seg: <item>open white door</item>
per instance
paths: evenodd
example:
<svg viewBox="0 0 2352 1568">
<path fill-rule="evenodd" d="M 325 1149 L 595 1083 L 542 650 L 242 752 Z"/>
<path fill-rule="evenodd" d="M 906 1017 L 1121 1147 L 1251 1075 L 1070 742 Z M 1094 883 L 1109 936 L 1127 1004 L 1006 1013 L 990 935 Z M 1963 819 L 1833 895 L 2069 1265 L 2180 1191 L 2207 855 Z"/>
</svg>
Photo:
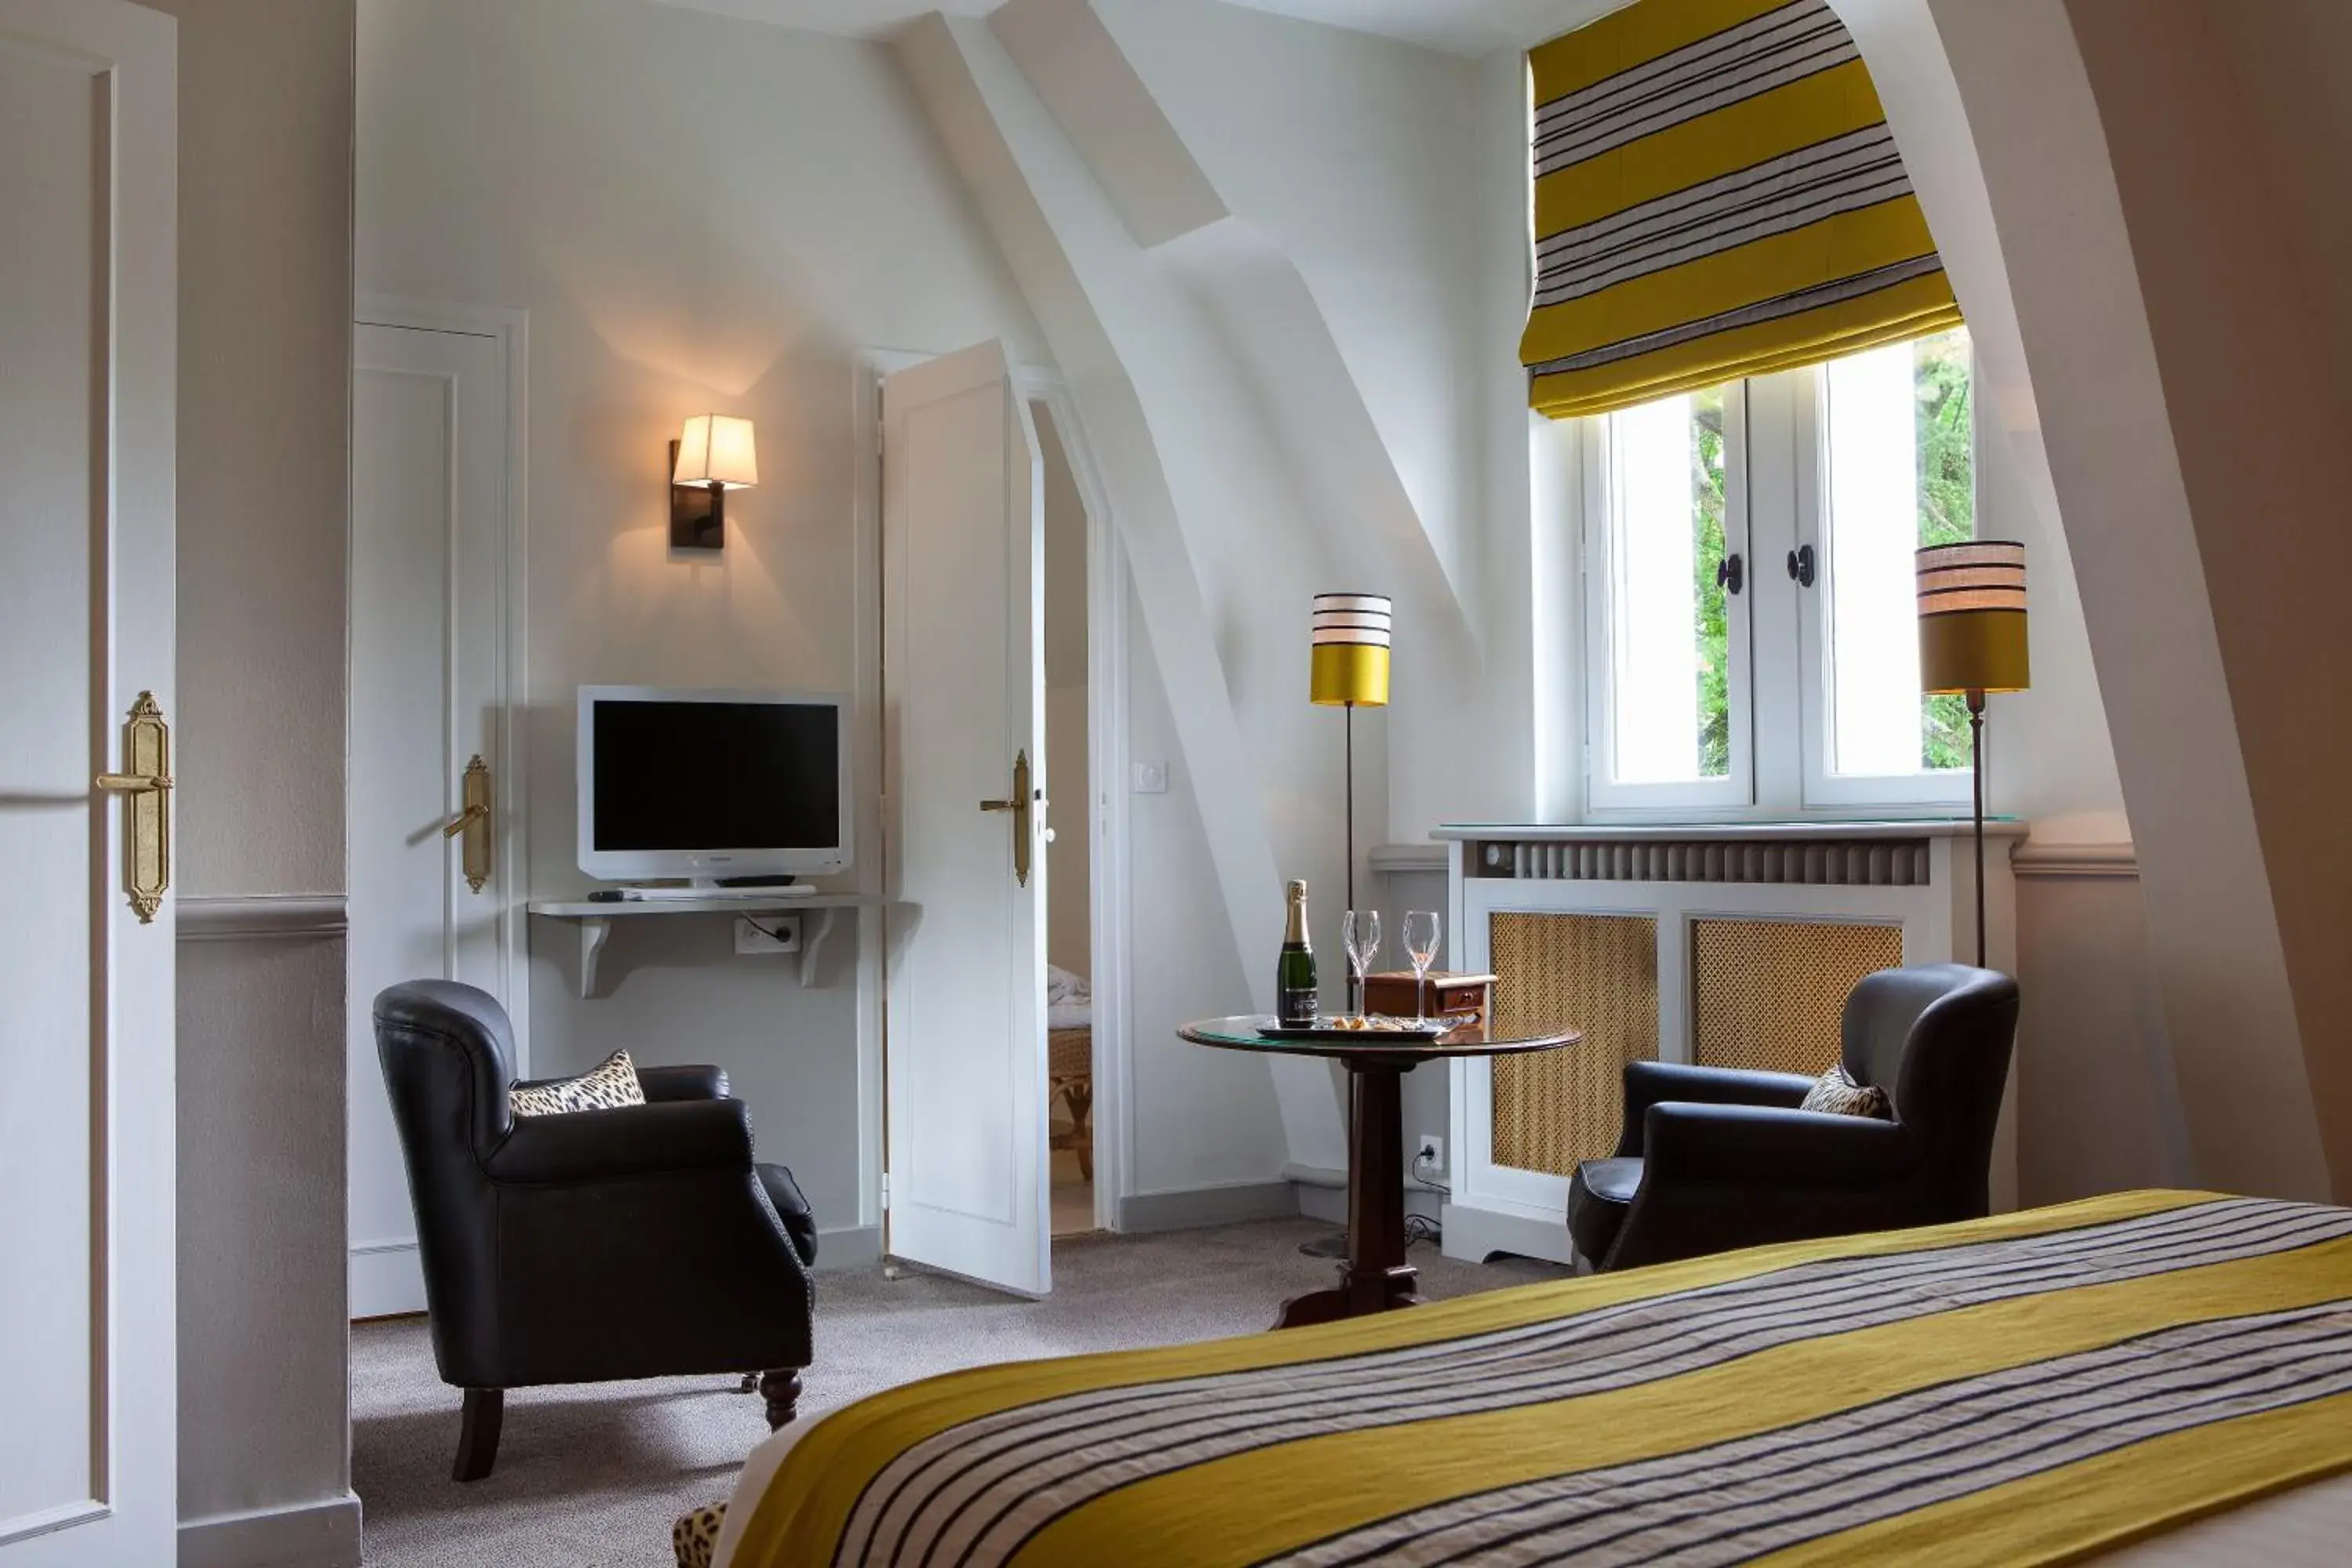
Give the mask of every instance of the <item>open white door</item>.
<svg viewBox="0 0 2352 1568">
<path fill-rule="evenodd" d="M 495 335 L 362 321 L 355 329 L 352 421 L 351 669 L 348 776 L 350 962 L 347 1004 L 349 1311 L 353 1319 L 424 1311 L 425 1304 L 410 1191 L 373 1037 L 373 1000 L 384 986 L 416 978 L 457 979 L 492 993 L 527 1027 L 508 914 L 520 790 L 510 773 L 506 610 L 508 416 L 506 345 Z M 487 802 L 487 812 L 467 815 L 468 800 Z"/>
<path fill-rule="evenodd" d="M 178 715 L 173 680 L 176 24 L 164 15 L 117 0 L 0 0 L 0 863 L 8 881 L 0 914 L 0 1565 L 171 1563 L 175 1559 L 174 919 L 170 873 L 169 722 Z"/>
<path fill-rule="evenodd" d="M 1044 962 L 1043 519 L 1038 439 L 1003 343 L 990 342 L 887 376 L 883 390 L 885 779 L 890 970 L 886 1028 L 887 1249 L 896 1257 L 1017 1293 L 1040 1296 L 1050 1289 Z"/>
</svg>

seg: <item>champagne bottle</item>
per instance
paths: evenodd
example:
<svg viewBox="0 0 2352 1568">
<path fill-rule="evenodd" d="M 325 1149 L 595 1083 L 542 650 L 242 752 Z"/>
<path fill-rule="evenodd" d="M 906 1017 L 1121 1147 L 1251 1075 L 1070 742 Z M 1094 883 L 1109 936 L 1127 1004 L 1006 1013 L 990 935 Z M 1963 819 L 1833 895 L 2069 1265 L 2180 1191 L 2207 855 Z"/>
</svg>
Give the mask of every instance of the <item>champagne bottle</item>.
<svg viewBox="0 0 2352 1568">
<path fill-rule="evenodd" d="M 1306 882 L 1293 879 L 1286 884 L 1287 910 L 1285 936 L 1277 962 L 1276 993 L 1278 1023 L 1286 1026 L 1311 1026 L 1319 1014 L 1318 985 L 1316 963 L 1307 934 Z"/>
</svg>

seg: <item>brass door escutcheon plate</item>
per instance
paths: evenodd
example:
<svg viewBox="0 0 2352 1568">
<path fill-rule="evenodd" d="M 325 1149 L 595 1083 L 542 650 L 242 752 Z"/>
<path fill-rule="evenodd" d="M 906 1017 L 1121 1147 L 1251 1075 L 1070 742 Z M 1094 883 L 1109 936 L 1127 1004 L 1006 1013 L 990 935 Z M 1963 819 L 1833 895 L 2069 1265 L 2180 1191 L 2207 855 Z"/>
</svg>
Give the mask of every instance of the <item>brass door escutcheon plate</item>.
<svg viewBox="0 0 2352 1568">
<path fill-rule="evenodd" d="M 142 924 L 152 922 L 169 886 L 171 794 L 174 784 L 170 771 L 170 728 L 151 691 L 142 690 L 127 714 L 122 739 L 122 772 L 100 774 L 93 783 L 97 789 L 124 795 L 124 883 L 128 901 Z"/>
</svg>

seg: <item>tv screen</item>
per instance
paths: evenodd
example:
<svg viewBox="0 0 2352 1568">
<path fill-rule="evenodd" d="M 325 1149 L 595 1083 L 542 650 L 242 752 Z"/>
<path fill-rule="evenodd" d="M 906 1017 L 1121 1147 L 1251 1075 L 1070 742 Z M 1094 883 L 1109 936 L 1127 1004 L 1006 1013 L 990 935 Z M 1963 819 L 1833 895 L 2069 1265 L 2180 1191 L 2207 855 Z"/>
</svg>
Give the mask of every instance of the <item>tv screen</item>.
<svg viewBox="0 0 2352 1568">
<path fill-rule="evenodd" d="M 584 713 L 586 842 L 582 847 L 597 857 L 631 856 L 635 875 L 660 873 L 645 857 L 675 858 L 677 870 L 698 869 L 705 852 L 737 852 L 712 857 L 709 869 L 722 869 L 730 858 L 751 867 L 819 868 L 818 860 L 800 860 L 793 853 L 823 855 L 846 847 L 842 809 L 842 708 L 835 701 L 694 700 L 596 696 Z"/>
</svg>

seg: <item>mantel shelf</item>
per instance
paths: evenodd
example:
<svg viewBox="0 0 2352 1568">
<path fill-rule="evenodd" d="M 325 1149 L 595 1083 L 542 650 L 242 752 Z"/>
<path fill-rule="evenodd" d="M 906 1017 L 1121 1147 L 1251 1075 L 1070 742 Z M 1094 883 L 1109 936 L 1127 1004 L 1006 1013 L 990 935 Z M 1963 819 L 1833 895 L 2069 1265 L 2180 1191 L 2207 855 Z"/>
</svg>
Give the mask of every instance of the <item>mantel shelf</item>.
<svg viewBox="0 0 2352 1568">
<path fill-rule="evenodd" d="M 798 981 L 805 988 L 813 984 L 819 955 L 842 909 L 881 908 L 886 900 L 878 895 L 850 893 L 820 893 L 813 895 L 763 899 L 725 898 L 679 898 L 632 900 L 531 900 L 526 907 L 533 916 L 575 922 L 580 928 L 579 995 L 585 1000 L 593 994 L 598 959 L 611 934 L 614 920 L 637 917 L 721 914 L 776 916 L 814 911 L 820 917 L 803 929 Z"/>
</svg>

